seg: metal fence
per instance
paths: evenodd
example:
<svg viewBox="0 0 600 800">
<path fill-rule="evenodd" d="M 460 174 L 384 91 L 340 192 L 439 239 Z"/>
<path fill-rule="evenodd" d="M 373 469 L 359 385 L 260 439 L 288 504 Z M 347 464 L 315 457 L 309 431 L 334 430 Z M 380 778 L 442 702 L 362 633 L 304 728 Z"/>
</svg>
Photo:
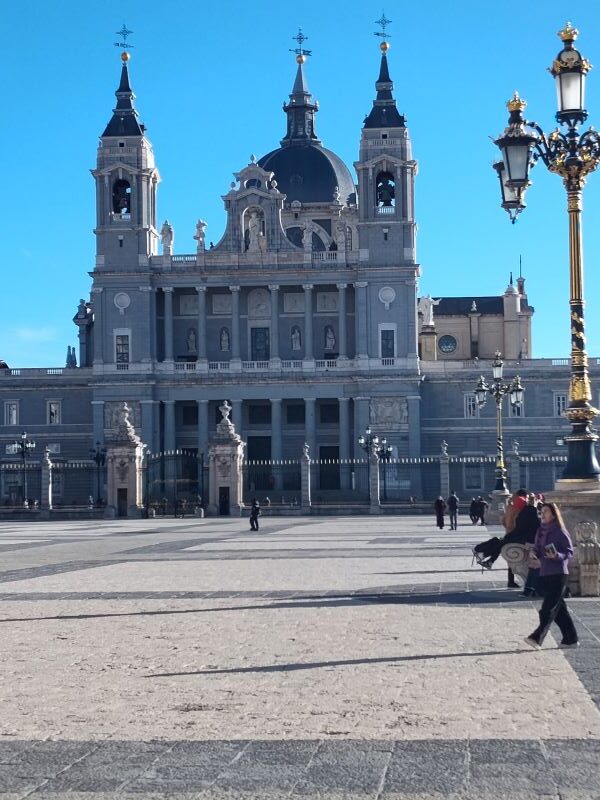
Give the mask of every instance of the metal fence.
<svg viewBox="0 0 600 800">
<path fill-rule="evenodd" d="M 52 467 L 52 508 L 100 507 L 106 503 L 106 469 L 103 465 L 98 467 L 92 462 L 68 462 L 54 461 Z"/>
<path fill-rule="evenodd" d="M 299 461 L 287 460 L 251 460 L 243 463 L 242 470 L 242 483 L 243 503 L 250 504 L 255 497 L 263 505 L 266 499 L 271 505 L 300 505 L 301 489 L 301 466 Z"/>
<path fill-rule="evenodd" d="M 202 454 L 199 457 L 195 451 L 176 450 L 153 454 L 146 458 L 142 471 L 142 483 L 145 509 L 147 513 L 151 510 L 158 515 L 184 515 L 194 513 L 198 507 L 205 508 L 208 502 L 209 484 L 209 471 Z"/>
<path fill-rule="evenodd" d="M 345 502 L 369 502 L 369 474 L 370 466 L 367 459 L 322 459 L 310 462 L 311 501 L 317 504 L 339 504 Z"/>
</svg>

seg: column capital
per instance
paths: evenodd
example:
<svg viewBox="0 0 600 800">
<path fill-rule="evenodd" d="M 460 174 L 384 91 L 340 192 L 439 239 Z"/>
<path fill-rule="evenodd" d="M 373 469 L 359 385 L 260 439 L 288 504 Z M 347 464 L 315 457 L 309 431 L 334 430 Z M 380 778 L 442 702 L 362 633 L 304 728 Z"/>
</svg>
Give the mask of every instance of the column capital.
<svg viewBox="0 0 600 800">
<path fill-rule="evenodd" d="M 271 398 L 270 401 L 273 404 L 278 403 L 282 403 L 282 398 Z"/>
<path fill-rule="evenodd" d="M 199 404 L 203 404 L 208 405 L 209 401 L 210 400 L 206 399 L 202 398 L 203 399 L 197 399 L 196 403 L 197 402 Z"/>
<path fill-rule="evenodd" d="M 346 289 L 348 284 L 346 283 L 336 283 L 337 287 L 339 290 L 343 290 Z"/>
<path fill-rule="evenodd" d="M 161 401 L 166 405 L 174 405 L 176 401 L 173 399 L 165 399 Z"/>
<path fill-rule="evenodd" d="M 155 291 L 155 288 L 151 286 L 139 286 L 139 291 L 142 292 L 146 292 L 150 293 Z"/>
<path fill-rule="evenodd" d="M 239 293 L 241 288 L 239 285 L 233 285 L 228 287 L 231 292 L 234 293 Z"/>
<path fill-rule="evenodd" d="M 164 293 L 173 293 L 174 291 L 174 287 L 162 287 L 163 294 Z"/>
<path fill-rule="evenodd" d="M 90 401 L 92 405 L 104 405 L 106 401 L 102 400 L 94 400 Z"/>
<path fill-rule="evenodd" d="M 309 404 L 312 403 L 316 403 L 316 398 L 304 398 L 305 403 Z"/>
<path fill-rule="evenodd" d="M 139 402 L 142 404 L 155 404 L 160 402 L 161 401 L 150 399 L 141 399 Z"/>
<path fill-rule="evenodd" d="M 196 291 L 199 293 L 206 293 L 207 289 L 207 286 L 195 286 Z"/>
<path fill-rule="evenodd" d="M 91 293 L 95 294 L 99 294 L 102 293 L 103 289 L 103 287 L 94 287 L 91 289 Z"/>
<path fill-rule="evenodd" d="M 314 287 L 314 285 L 312 284 L 303 284 L 302 287 L 305 291 L 311 291 Z"/>
<path fill-rule="evenodd" d="M 279 285 L 275 284 L 269 284 L 268 287 L 271 292 L 275 292 L 279 291 L 280 287 Z"/>
<path fill-rule="evenodd" d="M 368 282 L 366 281 L 360 281 L 354 283 L 355 288 L 366 288 L 368 284 Z"/>
<path fill-rule="evenodd" d="M 338 401 L 340 404 L 349 402 L 350 398 L 346 397 L 340 397 L 339 396 Z"/>
</svg>

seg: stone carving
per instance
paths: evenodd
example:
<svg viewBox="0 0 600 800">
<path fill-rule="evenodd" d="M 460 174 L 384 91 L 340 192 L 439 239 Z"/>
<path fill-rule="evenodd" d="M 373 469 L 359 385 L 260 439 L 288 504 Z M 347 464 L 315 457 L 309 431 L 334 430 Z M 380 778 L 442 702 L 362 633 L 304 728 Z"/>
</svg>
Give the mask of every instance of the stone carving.
<svg viewBox="0 0 600 800">
<path fill-rule="evenodd" d="M 477 312 L 477 304 L 475 300 L 473 300 L 472 303 L 470 311 L 473 312 Z"/>
<path fill-rule="evenodd" d="M 305 301 L 304 294 L 299 292 L 293 293 L 285 292 L 283 296 L 284 302 L 284 313 L 303 313 L 305 309 Z"/>
<path fill-rule="evenodd" d="M 77 318 L 86 318 L 88 311 L 88 307 L 84 299 L 82 297 L 79 302 L 77 313 Z"/>
<path fill-rule="evenodd" d="M 519 452 L 520 443 L 516 440 L 513 440 L 512 445 L 512 452 L 515 457 L 519 457 L 520 453 Z"/>
<path fill-rule="evenodd" d="M 317 292 L 316 299 L 317 312 L 325 312 L 329 311 L 334 312 L 338 310 L 338 294 L 335 292 Z"/>
<path fill-rule="evenodd" d="M 303 246 L 305 251 L 312 251 L 312 238 L 315 227 L 311 221 L 307 221 L 304 226 L 303 230 L 302 239 Z"/>
<path fill-rule="evenodd" d="M 370 421 L 372 424 L 391 425 L 408 424 L 408 407 L 406 398 L 402 397 L 382 397 L 371 399 L 370 406 Z"/>
<path fill-rule="evenodd" d="M 131 421 L 132 410 L 125 401 L 112 404 L 113 408 L 110 409 L 111 415 L 111 428 L 106 433 L 106 440 L 114 444 L 123 444 L 140 445 L 141 441 L 139 437 L 136 433 L 135 428 Z"/>
<path fill-rule="evenodd" d="M 230 336 L 229 332 L 227 328 L 223 327 L 220 333 L 220 350 L 223 352 L 230 352 Z"/>
<path fill-rule="evenodd" d="M 195 316 L 198 312 L 198 296 L 195 294 L 183 294 L 179 296 L 179 309 L 180 315 L 189 316 Z"/>
<path fill-rule="evenodd" d="M 251 252 L 255 252 L 259 250 L 259 241 L 261 222 L 256 211 L 251 211 L 250 218 L 248 224 L 248 234 L 249 234 L 247 251 Z"/>
<path fill-rule="evenodd" d="M 172 255 L 172 250 L 174 242 L 174 230 L 172 225 L 166 219 L 161 229 L 161 236 L 163 247 L 163 254 L 168 256 Z"/>
<path fill-rule="evenodd" d="M 332 327 L 328 325 L 324 330 L 324 343 L 326 351 L 331 351 L 335 350 L 336 346 L 336 339 L 334 331 Z"/>
<path fill-rule="evenodd" d="M 270 293 L 265 289 L 259 288 L 251 291 L 248 296 L 248 316 L 264 318 L 269 317 L 271 312 L 271 304 Z"/>
<path fill-rule="evenodd" d="M 195 234 L 193 238 L 197 241 L 197 251 L 199 252 L 204 251 L 205 247 L 205 229 L 207 224 L 204 220 L 199 219 L 196 224 L 196 229 Z"/>
<path fill-rule="evenodd" d="M 302 459 L 306 461 L 310 461 L 310 448 L 308 443 L 304 442 L 302 449 Z"/>
<path fill-rule="evenodd" d="M 218 456 L 216 461 L 217 467 L 218 472 L 220 477 L 225 478 L 229 477 L 231 468 L 231 462 L 229 457 L 225 455 Z"/>
<path fill-rule="evenodd" d="M 126 483 L 129 470 L 129 467 L 125 459 L 120 459 L 116 466 L 116 470 L 118 478 L 121 483 Z"/>
<path fill-rule="evenodd" d="M 212 306 L 214 314 L 226 314 L 228 315 L 232 313 L 232 298 L 231 294 L 214 294 L 212 297 Z"/>
<path fill-rule="evenodd" d="M 291 349 L 294 351 L 301 351 L 301 332 L 299 326 L 293 326 L 291 330 Z"/>
<path fill-rule="evenodd" d="M 580 592 L 582 596 L 598 596 L 600 592 L 600 545 L 598 541 L 598 527 L 594 521 L 582 521 L 575 526 L 576 548 L 576 553 L 579 569 Z"/>
<path fill-rule="evenodd" d="M 105 430 L 110 431 L 115 431 L 119 428 L 121 410 L 123 406 L 123 401 L 107 401 L 104 405 L 104 414 Z M 139 401 L 127 402 L 129 411 L 129 418 L 133 425 L 137 430 L 140 426 L 141 414 L 141 410 Z"/>
<path fill-rule="evenodd" d="M 423 315 L 423 325 L 430 327 L 434 325 L 433 310 L 433 306 L 437 306 L 441 302 L 441 298 L 435 300 L 429 295 L 425 295 L 420 298 L 418 304 L 418 311 Z"/>
<path fill-rule="evenodd" d="M 441 449 L 441 456 L 444 457 L 448 457 L 448 443 L 444 440 L 443 440 L 440 445 Z"/>
<path fill-rule="evenodd" d="M 379 299 L 382 304 L 384 304 L 386 310 L 389 310 L 390 306 L 396 298 L 396 292 L 393 287 L 386 286 L 381 288 L 378 294 Z"/>
<path fill-rule="evenodd" d="M 187 353 L 196 353 L 197 349 L 197 341 L 196 332 L 195 328 L 190 328 L 188 331 L 186 343 L 187 343 Z"/>
</svg>

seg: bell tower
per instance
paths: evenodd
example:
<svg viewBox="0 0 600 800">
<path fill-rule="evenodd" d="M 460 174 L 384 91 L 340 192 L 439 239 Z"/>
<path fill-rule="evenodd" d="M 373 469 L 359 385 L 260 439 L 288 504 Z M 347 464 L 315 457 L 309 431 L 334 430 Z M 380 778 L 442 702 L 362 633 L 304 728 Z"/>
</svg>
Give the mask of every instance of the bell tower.
<svg viewBox="0 0 600 800">
<path fill-rule="evenodd" d="M 120 83 L 116 92 L 117 101 L 113 115 L 101 136 L 97 154 L 97 167 L 92 172 L 96 182 L 96 198 L 97 218 L 95 231 L 97 244 L 96 255 L 96 271 L 129 272 L 148 265 L 148 257 L 157 253 L 158 233 L 156 226 L 156 193 L 160 177 L 155 165 L 152 145 L 145 134 L 146 128 L 138 119 L 138 114 L 133 104 L 135 97 L 130 85 L 128 69 L 129 53 L 123 51 Z"/>
<path fill-rule="evenodd" d="M 416 267 L 416 226 L 414 216 L 414 181 L 417 171 L 417 163 L 413 160 L 411 141 L 404 116 L 398 112 L 393 94 L 393 83 L 389 74 L 387 55 L 390 45 L 386 39 L 385 26 L 389 21 L 384 18 L 379 21 L 384 32 L 375 34 L 381 37 L 381 61 L 379 75 L 375 85 L 376 95 L 372 109 L 365 119 L 361 135 L 359 159 L 354 165 L 358 173 L 359 217 L 359 245 L 361 249 L 361 260 L 368 260 L 380 265 L 403 265 Z"/>
</svg>

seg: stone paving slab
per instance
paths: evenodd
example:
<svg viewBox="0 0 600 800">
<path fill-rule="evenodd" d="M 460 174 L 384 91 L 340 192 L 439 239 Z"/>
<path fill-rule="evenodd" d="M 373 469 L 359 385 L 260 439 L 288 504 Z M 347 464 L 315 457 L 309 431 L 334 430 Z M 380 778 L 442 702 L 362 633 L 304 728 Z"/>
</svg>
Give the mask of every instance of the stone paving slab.
<svg viewBox="0 0 600 800">
<path fill-rule="evenodd" d="M 488 534 L 481 528 L 438 534 L 430 519 L 369 519 L 367 537 L 364 519 L 286 520 L 264 518 L 260 537 L 250 537 L 237 520 L 115 523 L 84 536 L 70 523 L 43 530 L 53 541 L 22 549 L 23 538 L 42 538 L 41 529 L 0 528 L 2 553 L 0 623 L 3 645 L 0 672 L 0 800 L 167 798 L 186 800 L 298 798 L 397 800 L 480 800 L 505 799 L 600 800 L 600 600 L 570 600 L 583 643 L 579 650 L 560 651 L 552 637 L 539 653 L 521 643 L 535 622 L 536 605 L 505 588 L 506 571 L 471 571 L 470 547 Z"/>
</svg>

